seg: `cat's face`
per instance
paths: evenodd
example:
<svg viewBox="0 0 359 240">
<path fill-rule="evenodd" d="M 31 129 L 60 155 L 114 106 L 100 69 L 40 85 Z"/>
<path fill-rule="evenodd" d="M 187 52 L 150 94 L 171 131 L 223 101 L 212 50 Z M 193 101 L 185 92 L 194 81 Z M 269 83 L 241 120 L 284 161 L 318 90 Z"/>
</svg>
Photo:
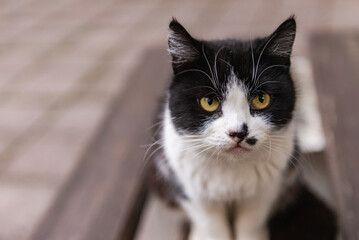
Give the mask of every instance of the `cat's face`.
<svg viewBox="0 0 359 240">
<path fill-rule="evenodd" d="M 261 148 L 266 148 L 270 140 L 280 139 L 281 131 L 286 128 L 291 121 L 295 103 L 295 89 L 289 72 L 290 64 L 290 56 L 295 36 L 296 26 L 294 18 L 290 18 L 280 25 L 276 31 L 266 38 L 260 38 L 249 41 L 228 40 L 216 41 L 202 41 L 194 39 L 175 19 L 170 24 L 169 48 L 173 61 L 174 76 L 169 91 L 169 107 L 172 120 L 177 132 L 187 140 L 201 146 L 203 150 L 211 148 L 212 155 L 215 151 L 232 154 L 242 154 Z"/>
</svg>

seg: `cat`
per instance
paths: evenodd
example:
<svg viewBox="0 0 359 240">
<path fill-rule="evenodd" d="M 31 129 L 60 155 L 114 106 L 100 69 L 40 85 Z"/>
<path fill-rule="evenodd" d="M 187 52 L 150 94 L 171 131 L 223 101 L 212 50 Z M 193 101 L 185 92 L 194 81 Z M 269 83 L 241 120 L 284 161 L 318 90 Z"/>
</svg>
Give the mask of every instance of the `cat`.
<svg viewBox="0 0 359 240">
<path fill-rule="evenodd" d="M 159 194 L 171 204 L 181 207 L 187 214 L 192 223 L 192 228 L 189 239 L 194 240 L 268 240 L 269 236 L 266 222 L 276 202 L 297 177 L 293 169 L 296 159 L 296 128 L 293 120 L 296 101 L 296 89 L 290 74 L 291 55 L 296 33 L 296 22 L 293 15 L 286 20 L 269 36 L 250 40 L 238 40 L 234 39 L 210 41 L 199 40 L 191 36 L 185 28 L 173 17 L 169 27 L 170 33 L 168 38 L 169 50 L 172 60 L 173 75 L 164 100 L 159 128 L 156 132 L 156 143 L 159 147 L 154 157 L 149 160 L 148 169 L 151 184 Z M 228 205 L 234 205 L 233 231 L 228 223 L 227 216 Z"/>
</svg>

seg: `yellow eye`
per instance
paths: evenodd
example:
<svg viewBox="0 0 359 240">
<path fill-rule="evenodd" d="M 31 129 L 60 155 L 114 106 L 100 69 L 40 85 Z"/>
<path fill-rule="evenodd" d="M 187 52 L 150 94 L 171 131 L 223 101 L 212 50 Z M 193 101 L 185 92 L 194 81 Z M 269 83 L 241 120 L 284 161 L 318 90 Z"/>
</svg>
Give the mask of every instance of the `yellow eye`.
<svg viewBox="0 0 359 240">
<path fill-rule="evenodd" d="M 200 104 L 203 109 L 209 112 L 212 112 L 217 110 L 219 106 L 219 102 L 216 100 L 212 98 L 205 97 L 200 99 Z"/>
<path fill-rule="evenodd" d="M 270 97 L 269 95 L 264 93 L 260 93 L 252 100 L 252 104 L 253 108 L 258 109 L 256 110 L 261 110 L 265 108 L 269 105 L 270 101 Z"/>
</svg>

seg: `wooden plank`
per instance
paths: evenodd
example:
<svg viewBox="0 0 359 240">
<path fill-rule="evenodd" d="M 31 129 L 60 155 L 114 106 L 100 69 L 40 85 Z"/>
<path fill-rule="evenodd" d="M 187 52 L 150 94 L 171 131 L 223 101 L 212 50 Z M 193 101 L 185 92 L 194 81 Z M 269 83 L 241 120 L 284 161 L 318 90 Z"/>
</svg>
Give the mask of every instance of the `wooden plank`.
<svg viewBox="0 0 359 240">
<path fill-rule="evenodd" d="M 141 148 L 140 144 L 149 143 L 150 131 L 145 131 L 152 125 L 153 115 L 157 106 L 157 100 L 163 93 L 164 87 L 168 78 L 170 66 L 164 46 L 160 51 L 156 49 L 147 52 L 135 71 L 130 78 L 124 92 L 117 97 L 114 101 L 108 115 L 102 124 L 96 136 L 85 153 L 78 167 L 59 195 L 57 199 L 31 238 L 35 240 L 49 239 L 53 240 L 74 239 L 80 240 L 103 239 L 131 239 L 134 235 L 146 194 L 141 175 L 141 168 L 145 149 Z"/>
<path fill-rule="evenodd" d="M 311 40 L 311 53 L 313 61 L 314 75 L 318 92 L 320 105 L 327 142 L 327 146 L 326 153 L 337 199 L 340 211 L 339 214 L 341 225 L 346 239 L 359 239 L 359 174 L 356 173 L 359 168 L 358 154 L 359 132 L 358 122 L 359 118 L 359 109 L 356 105 L 359 101 L 359 96 L 358 92 L 359 86 L 359 33 L 342 33 L 324 33 L 314 35 Z"/>
<path fill-rule="evenodd" d="M 171 239 L 176 240 L 181 240 L 186 239 L 186 235 L 183 231 L 183 226 L 185 222 L 185 217 L 182 211 L 168 208 L 164 203 L 160 202 L 160 200 L 155 197 L 151 197 L 148 202 L 142 217 L 141 223 L 139 226 L 138 231 L 136 235 L 136 240 L 167 240 Z"/>
</svg>

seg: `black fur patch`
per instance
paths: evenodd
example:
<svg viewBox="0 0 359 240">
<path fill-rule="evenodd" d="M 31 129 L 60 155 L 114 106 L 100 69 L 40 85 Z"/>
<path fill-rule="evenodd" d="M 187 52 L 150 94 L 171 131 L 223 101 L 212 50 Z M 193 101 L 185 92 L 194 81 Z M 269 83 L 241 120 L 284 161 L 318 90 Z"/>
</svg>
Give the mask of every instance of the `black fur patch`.
<svg viewBox="0 0 359 240">
<path fill-rule="evenodd" d="M 245 141 L 250 145 L 255 145 L 257 141 L 257 139 L 255 138 L 249 138 Z"/>
<path fill-rule="evenodd" d="M 291 187 L 288 191 L 283 194 L 282 197 L 291 193 L 293 200 L 280 210 L 275 212 L 268 221 L 268 226 L 270 230 L 270 240 L 277 240 L 335 240 L 338 232 L 337 219 L 336 215 L 332 209 L 331 209 L 305 186 L 304 184 L 299 181 Z"/>
</svg>

